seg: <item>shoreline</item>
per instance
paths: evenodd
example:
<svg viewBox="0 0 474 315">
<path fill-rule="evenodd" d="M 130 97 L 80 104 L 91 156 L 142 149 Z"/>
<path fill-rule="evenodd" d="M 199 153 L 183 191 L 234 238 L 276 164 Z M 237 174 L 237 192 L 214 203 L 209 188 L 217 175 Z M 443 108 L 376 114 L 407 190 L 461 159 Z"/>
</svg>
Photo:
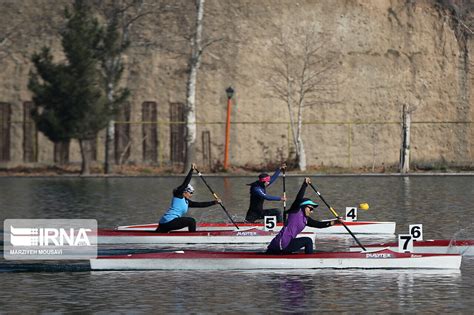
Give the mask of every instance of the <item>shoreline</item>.
<svg viewBox="0 0 474 315">
<path fill-rule="evenodd" d="M 457 176 L 474 176 L 474 172 L 416 172 L 401 174 L 403 173 L 324 173 L 306 172 L 304 173 L 286 173 L 286 177 L 415 177 L 436 176 L 440 177 Z M 169 174 L 165 173 L 159 174 L 91 174 L 87 175 L 73 174 L 43 174 L 39 173 L 31 174 L 20 173 L 10 174 L 0 172 L 0 178 L 105 178 L 142 178 L 165 177 L 182 177 L 185 175 L 181 173 Z M 223 172 L 213 173 L 202 173 L 207 177 L 227 177 L 231 178 L 248 177 L 254 177 L 259 173 L 238 173 L 240 174 Z"/>
<path fill-rule="evenodd" d="M 90 169 L 90 174 L 84 175 L 80 175 L 80 167 L 77 165 L 63 165 L 61 166 L 39 166 L 34 167 L 22 166 L 11 168 L 0 168 L 0 178 L 39 178 L 43 177 L 54 178 L 121 178 L 141 177 L 143 178 L 156 177 L 181 177 L 185 175 L 182 171 L 182 166 L 168 167 L 161 167 L 141 165 L 137 165 L 115 166 L 111 174 L 104 174 L 102 168 L 97 166 Z M 474 176 L 474 169 L 469 167 L 415 168 L 409 173 L 400 173 L 395 167 L 367 168 L 342 168 L 320 167 L 318 168 L 309 168 L 307 171 L 303 172 L 293 168 L 287 169 L 286 176 L 291 177 L 301 177 L 305 176 L 318 177 L 406 177 L 433 176 Z M 269 165 L 265 167 L 233 167 L 226 171 L 221 170 L 211 171 L 208 169 L 201 169 L 203 174 L 207 177 L 252 177 L 263 172 L 273 173 L 277 167 L 274 165 Z"/>
</svg>

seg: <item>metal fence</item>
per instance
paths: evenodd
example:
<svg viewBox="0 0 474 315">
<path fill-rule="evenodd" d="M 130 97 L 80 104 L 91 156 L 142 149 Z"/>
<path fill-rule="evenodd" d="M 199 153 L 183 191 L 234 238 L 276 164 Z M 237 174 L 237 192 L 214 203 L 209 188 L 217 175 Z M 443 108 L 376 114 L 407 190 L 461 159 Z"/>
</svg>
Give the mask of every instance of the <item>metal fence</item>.
<svg viewBox="0 0 474 315">
<path fill-rule="evenodd" d="M 396 163 L 399 152 L 401 140 L 401 121 L 305 121 L 302 128 L 312 131 L 305 138 L 316 141 L 311 133 L 320 134 L 321 140 L 333 137 L 329 131 L 322 132 L 323 128 L 337 129 L 337 146 L 330 156 L 341 166 L 350 168 L 359 166 L 361 152 L 367 155 L 372 150 L 372 161 L 366 165 L 377 165 L 375 155 L 387 150 L 391 151 L 391 161 Z M 184 121 L 155 120 L 157 121 L 115 121 L 119 131 L 118 136 L 125 137 L 129 142 L 134 138 L 135 147 L 122 143 L 120 150 L 140 151 L 139 157 L 134 161 L 146 164 L 151 163 L 162 165 L 183 162 L 185 146 L 183 146 L 186 135 Z M 419 129 L 423 131 L 413 133 L 412 143 L 434 141 L 440 141 L 435 138 L 431 139 L 429 135 L 440 131 L 434 131 L 445 128 L 451 142 L 459 142 L 460 153 L 450 159 L 461 164 L 472 164 L 474 149 L 474 134 L 473 121 L 411 121 L 413 130 Z M 197 139 L 198 149 L 202 155 L 201 161 L 210 167 L 222 158 L 225 122 L 221 121 L 196 121 L 198 132 Z M 281 145 L 282 155 L 288 155 L 294 148 L 291 130 L 291 124 L 287 121 L 232 121 L 231 126 L 231 134 L 238 135 L 240 128 L 250 129 L 259 131 L 271 128 L 276 131 L 275 140 L 268 136 L 263 141 L 274 141 L 284 138 L 285 143 Z M 26 136 L 35 137 L 30 128 L 23 131 L 23 135 L 19 132 L 11 132 L 13 128 L 28 128 L 24 121 L 11 121 L 4 119 L 8 126 L 2 126 L 0 137 L 6 143 L 0 144 L 2 157 L 16 157 L 22 160 L 25 153 L 14 155 L 10 154 L 10 147 L 25 148 L 24 143 L 29 141 Z M 318 153 L 323 161 L 330 158 L 321 153 L 327 144 L 322 143 Z M 156 141 L 145 141 L 144 139 L 156 137 Z M 385 138 L 391 138 L 388 149 Z M 48 145 L 38 140 L 37 146 Z M 373 136 L 367 135 L 369 129 L 373 130 Z M 18 162 L 32 162 L 30 158 Z M 253 139 L 243 140 L 239 142 L 248 141 L 250 145 Z M 122 156 L 121 152 L 116 152 L 116 156 Z M 97 140 L 100 147 L 103 140 Z M 157 128 L 149 129 L 150 124 Z M 129 126 L 130 128 L 120 128 L 120 126 Z M 150 148 L 151 143 L 157 148 Z M 115 143 L 121 143 L 119 138 Z M 150 136 L 150 132 L 157 133 Z M 372 143 L 367 143 L 369 138 Z M 154 153 L 149 156 L 148 152 Z"/>
</svg>

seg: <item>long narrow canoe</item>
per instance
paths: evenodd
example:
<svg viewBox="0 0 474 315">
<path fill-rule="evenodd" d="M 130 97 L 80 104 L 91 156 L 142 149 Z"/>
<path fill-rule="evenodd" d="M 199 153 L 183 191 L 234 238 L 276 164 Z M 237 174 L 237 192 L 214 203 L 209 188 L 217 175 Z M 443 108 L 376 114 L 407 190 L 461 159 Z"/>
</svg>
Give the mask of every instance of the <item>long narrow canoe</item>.
<svg viewBox="0 0 474 315">
<path fill-rule="evenodd" d="M 142 231 L 98 230 L 98 243 L 101 244 L 248 244 L 269 243 L 275 236 L 277 232 L 266 231 L 259 229 L 249 229 L 245 230 L 241 229 L 236 231 L 229 230 L 203 231 L 190 232 L 184 231 L 179 231 L 167 233 L 161 233 Z M 314 233 L 303 233 L 299 235 L 311 237 L 314 241 Z"/>
<path fill-rule="evenodd" d="M 474 256 L 474 240 L 427 240 L 423 241 L 413 241 L 413 253 L 427 253 L 450 254 L 459 254 L 469 256 Z M 382 249 L 387 248 L 394 251 L 398 251 L 398 243 L 394 242 L 389 243 L 384 243 L 363 245 L 369 250 L 378 250 Z M 349 249 L 352 251 L 360 251 L 360 247 L 353 246 Z"/>
<path fill-rule="evenodd" d="M 91 270 L 246 270 L 269 269 L 320 269 L 324 268 L 343 269 L 459 269 L 461 264 L 462 256 L 454 254 L 419 254 L 399 253 L 386 249 L 381 251 L 365 252 L 322 252 L 311 254 L 272 255 L 255 252 L 226 252 L 204 251 L 176 251 L 156 253 L 151 253 L 105 256 L 90 260 Z"/>
<path fill-rule="evenodd" d="M 354 234 L 395 234 L 396 223 L 394 222 L 362 221 L 352 221 L 354 222 L 344 221 L 346 224 Z M 236 230 L 235 226 L 231 223 L 219 223 L 209 222 L 207 223 L 198 223 L 197 228 L 199 231 L 214 230 Z M 308 227 L 305 228 L 304 232 L 311 232 L 319 234 L 347 234 L 347 231 L 342 224 L 336 224 L 336 225 L 323 229 L 319 229 Z M 157 229 L 158 225 L 156 222 L 151 224 L 147 224 L 123 226 L 116 227 L 116 230 L 123 231 L 153 231 Z M 262 229 L 264 228 L 263 223 L 242 223 L 236 222 L 240 229 L 249 229 L 253 228 Z M 278 231 L 283 226 L 280 222 L 275 230 Z"/>
</svg>

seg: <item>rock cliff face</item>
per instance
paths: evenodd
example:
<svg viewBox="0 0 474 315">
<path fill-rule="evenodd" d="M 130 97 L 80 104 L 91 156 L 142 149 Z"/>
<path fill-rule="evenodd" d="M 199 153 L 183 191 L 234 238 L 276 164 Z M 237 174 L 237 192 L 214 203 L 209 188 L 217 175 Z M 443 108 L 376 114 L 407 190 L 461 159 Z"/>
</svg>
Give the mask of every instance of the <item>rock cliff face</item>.
<svg viewBox="0 0 474 315">
<path fill-rule="evenodd" d="M 396 165 L 399 159 L 401 139 L 401 108 L 406 103 L 412 108 L 411 163 L 431 165 L 441 163 L 473 167 L 474 155 L 474 102 L 470 94 L 473 86 L 473 62 L 469 59 L 474 47 L 472 38 L 456 36 L 460 30 L 450 11 L 436 1 L 368 0 L 346 1 L 206 0 L 204 30 L 205 40 L 220 39 L 205 50 L 197 84 L 198 164 L 215 165 L 223 162 L 226 109 L 226 88 L 231 85 L 236 91 L 233 104 L 230 146 L 230 163 L 236 166 L 258 166 L 282 160 L 294 151 L 289 125 L 289 114 L 285 103 L 269 94 L 268 83 L 274 47 L 280 32 L 303 26 L 312 26 L 326 38 L 327 51 L 338 52 L 339 62 L 331 75 L 335 80 L 333 101 L 305 108 L 303 137 L 309 166 L 356 167 L 374 167 Z M 172 110 L 185 102 L 187 47 L 174 40 L 189 32 L 194 11 L 192 5 L 188 10 L 162 15 L 147 15 L 134 24 L 131 47 L 125 57 L 127 68 L 123 82 L 131 91 L 130 162 L 143 163 L 143 121 L 142 104 L 149 101 L 157 103 L 158 156 L 156 163 L 167 164 L 177 156 L 171 149 L 180 143 L 179 124 L 168 124 Z M 62 57 L 57 29 L 62 25 L 62 10 L 67 1 L 30 0 L 26 1 L 3 1 L 0 5 L 0 28 L 12 33 L 0 45 L 0 102 L 11 104 L 11 119 L 9 139 L 9 166 L 24 164 L 24 122 L 23 103 L 32 99 L 27 84 L 31 64 L 29 57 L 43 45 L 52 46 L 59 61 Z M 54 146 L 40 134 L 38 140 L 38 163 L 52 163 Z M 78 147 L 74 142 L 69 153 L 72 161 L 79 161 Z M 98 160 L 103 159 L 103 135 L 98 135 Z"/>
</svg>

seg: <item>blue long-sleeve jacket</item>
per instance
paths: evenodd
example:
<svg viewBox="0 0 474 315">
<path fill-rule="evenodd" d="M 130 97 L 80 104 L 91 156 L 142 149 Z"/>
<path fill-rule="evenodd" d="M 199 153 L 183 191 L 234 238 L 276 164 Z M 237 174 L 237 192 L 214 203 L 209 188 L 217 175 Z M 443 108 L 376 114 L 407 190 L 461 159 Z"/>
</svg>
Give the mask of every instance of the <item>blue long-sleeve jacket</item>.
<svg viewBox="0 0 474 315">
<path fill-rule="evenodd" d="M 216 204 L 216 201 L 198 202 L 193 201 L 188 199 L 183 196 L 183 193 L 185 189 L 190 182 L 192 175 L 193 169 L 191 169 L 182 184 L 173 190 L 173 197 L 171 201 L 171 205 L 166 212 L 162 217 L 159 222 L 161 224 L 167 223 L 177 218 L 184 216 L 187 212 L 189 207 L 194 207 L 199 208 L 212 206 L 212 205 Z"/>
</svg>

